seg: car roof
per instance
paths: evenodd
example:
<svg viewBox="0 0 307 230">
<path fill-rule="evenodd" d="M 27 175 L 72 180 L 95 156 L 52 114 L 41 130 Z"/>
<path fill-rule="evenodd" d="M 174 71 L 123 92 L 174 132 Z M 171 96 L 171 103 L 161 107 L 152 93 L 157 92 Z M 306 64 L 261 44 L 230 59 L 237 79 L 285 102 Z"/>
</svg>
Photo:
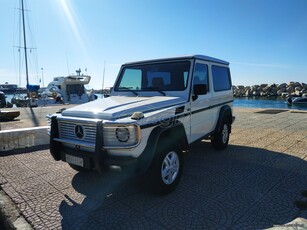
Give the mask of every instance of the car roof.
<svg viewBox="0 0 307 230">
<path fill-rule="evenodd" d="M 155 59 L 141 61 L 131 62 L 126 63 L 123 65 L 131 65 L 148 63 L 166 61 L 180 60 L 195 59 L 202 60 L 217 63 L 227 65 L 229 65 L 229 62 L 219 59 L 208 56 L 202 55 L 188 55 L 186 56 L 182 56 L 165 58 Z"/>
</svg>

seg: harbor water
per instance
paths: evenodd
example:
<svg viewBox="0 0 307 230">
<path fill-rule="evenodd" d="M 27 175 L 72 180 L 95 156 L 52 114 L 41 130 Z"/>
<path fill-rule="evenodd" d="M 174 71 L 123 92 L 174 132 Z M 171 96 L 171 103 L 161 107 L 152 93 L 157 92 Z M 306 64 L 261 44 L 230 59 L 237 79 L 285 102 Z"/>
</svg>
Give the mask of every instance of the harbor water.
<svg viewBox="0 0 307 230">
<path fill-rule="evenodd" d="M 271 108 L 276 109 L 288 109 L 303 110 L 307 110 L 307 106 L 305 105 L 288 105 L 287 100 L 287 98 L 273 97 L 240 97 L 234 99 L 234 107 L 253 108 L 260 108 L 267 109 Z"/>
<path fill-rule="evenodd" d="M 291 106 L 287 104 L 287 100 L 286 98 L 274 97 L 240 97 L 238 98 L 234 98 L 234 107 L 253 108 L 260 108 L 267 109 L 265 108 L 282 109 L 288 109 L 303 110 L 307 110 L 307 106 L 306 105 L 302 106 L 298 105 L 291 105 Z M 6 100 L 10 102 L 13 96 L 14 95 L 8 94 Z M 95 94 L 99 97 L 97 98 L 103 98 L 102 94 Z"/>
</svg>

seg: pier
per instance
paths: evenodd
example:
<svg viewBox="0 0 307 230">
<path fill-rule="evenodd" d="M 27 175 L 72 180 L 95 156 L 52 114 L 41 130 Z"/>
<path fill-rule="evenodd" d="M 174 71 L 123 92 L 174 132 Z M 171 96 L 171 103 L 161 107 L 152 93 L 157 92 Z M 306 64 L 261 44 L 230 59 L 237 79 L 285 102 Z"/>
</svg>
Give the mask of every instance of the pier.
<svg viewBox="0 0 307 230">
<path fill-rule="evenodd" d="M 215 151 L 208 140 L 203 140 L 192 146 L 191 150 L 185 155 L 185 165 L 182 179 L 177 189 L 167 196 L 155 196 L 142 185 L 143 177 L 132 174 L 118 168 L 113 168 L 101 175 L 95 172 L 82 174 L 71 169 L 66 163 L 54 161 L 49 152 L 48 145 L 42 145 L 0 152 L 0 195 L 2 216 L 6 217 L 6 224 L 15 226 L 20 229 L 164 229 L 261 229 L 284 225 L 299 217 L 297 224 L 306 228 L 307 211 L 298 210 L 293 203 L 297 200 L 304 200 L 301 194 L 307 187 L 307 112 L 294 110 L 256 109 L 234 108 L 235 121 L 230 138 L 230 144 L 225 151 Z M 40 108 L 24 108 L 17 121 L 1 123 L 2 131 L 17 129 L 46 127 L 46 114 L 55 112 L 62 107 Z"/>
<path fill-rule="evenodd" d="M 60 110 L 70 107 L 74 105 L 56 105 L 58 106 L 40 107 L 33 107 L 15 108 L 6 108 L 2 110 L 9 111 L 19 111 L 20 115 L 12 121 L 0 121 L 0 151 L 7 151 L 9 150 L 26 148 L 41 145 L 45 145 L 49 143 L 49 137 L 47 133 L 47 120 L 46 115 L 55 113 Z"/>
</svg>

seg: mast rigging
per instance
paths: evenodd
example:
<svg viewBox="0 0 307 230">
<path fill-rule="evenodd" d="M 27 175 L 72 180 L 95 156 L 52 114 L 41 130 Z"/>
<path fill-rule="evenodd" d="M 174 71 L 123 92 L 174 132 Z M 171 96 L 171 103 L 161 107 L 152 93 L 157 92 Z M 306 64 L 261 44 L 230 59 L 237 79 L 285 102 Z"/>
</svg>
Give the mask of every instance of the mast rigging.
<svg viewBox="0 0 307 230">
<path fill-rule="evenodd" d="M 24 10 L 24 4 L 23 0 L 21 0 L 22 15 L 23 29 L 24 47 L 25 59 L 26 75 L 26 82 L 28 87 L 29 83 L 28 70 L 27 53 L 27 49 L 26 36 L 25 29 L 26 31 L 25 26 Z"/>
</svg>

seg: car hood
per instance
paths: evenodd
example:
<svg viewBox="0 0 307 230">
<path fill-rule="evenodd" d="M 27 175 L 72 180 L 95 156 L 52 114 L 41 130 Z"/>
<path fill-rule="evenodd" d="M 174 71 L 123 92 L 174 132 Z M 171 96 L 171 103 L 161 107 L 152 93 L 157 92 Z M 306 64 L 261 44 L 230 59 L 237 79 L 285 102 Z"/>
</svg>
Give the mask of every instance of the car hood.
<svg viewBox="0 0 307 230">
<path fill-rule="evenodd" d="M 62 116 L 69 116 L 85 118 L 91 118 L 109 120 L 115 120 L 117 119 L 131 116 L 135 112 L 142 112 L 144 113 L 151 112 L 177 105 L 179 105 L 185 102 L 184 99 L 177 97 L 155 96 L 156 97 L 137 97 L 115 96 L 106 98 L 100 99 L 71 108 L 68 109 L 62 112 Z"/>
</svg>

